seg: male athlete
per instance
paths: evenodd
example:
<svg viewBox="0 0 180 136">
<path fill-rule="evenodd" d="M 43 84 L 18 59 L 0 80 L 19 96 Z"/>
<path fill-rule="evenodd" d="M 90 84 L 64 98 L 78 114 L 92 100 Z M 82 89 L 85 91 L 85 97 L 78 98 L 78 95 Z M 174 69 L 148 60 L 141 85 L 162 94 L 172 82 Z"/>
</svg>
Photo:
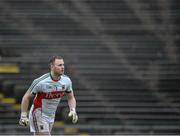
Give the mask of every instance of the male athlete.
<svg viewBox="0 0 180 136">
<path fill-rule="evenodd" d="M 64 94 L 66 94 L 67 95 L 68 103 L 70 111 L 68 115 L 68 116 L 72 118 L 72 122 L 75 123 L 78 121 L 78 117 L 76 111 L 76 100 L 73 93 L 72 84 L 70 78 L 64 75 L 64 62 L 62 57 L 57 56 L 53 56 L 50 60 L 49 62 L 50 72 L 45 74 L 38 78 L 34 80 L 28 90 L 25 94 L 22 99 L 21 106 L 21 115 L 20 119 L 19 124 L 25 126 L 30 125 L 30 132 L 33 132 L 35 136 L 36 135 L 51 135 L 51 130 L 54 122 L 56 110 L 59 103 Z M 29 114 L 29 120 L 27 116 L 27 115 L 29 103 L 32 96 L 35 96 Z"/>
</svg>

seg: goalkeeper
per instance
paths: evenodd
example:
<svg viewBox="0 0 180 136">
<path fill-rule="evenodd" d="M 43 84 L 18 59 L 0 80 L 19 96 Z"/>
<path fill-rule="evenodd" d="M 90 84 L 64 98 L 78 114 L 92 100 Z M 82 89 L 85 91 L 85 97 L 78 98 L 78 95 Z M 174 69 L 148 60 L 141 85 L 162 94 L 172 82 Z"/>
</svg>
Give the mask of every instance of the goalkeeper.
<svg viewBox="0 0 180 136">
<path fill-rule="evenodd" d="M 72 119 L 72 123 L 77 123 L 78 119 L 78 117 L 76 111 L 76 100 L 73 93 L 72 84 L 70 78 L 65 75 L 64 74 L 64 61 L 62 57 L 58 56 L 54 56 L 50 59 L 49 64 L 50 72 L 45 74 L 38 78 L 34 80 L 28 90 L 24 95 L 22 99 L 21 106 L 21 116 L 19 122 L 20 125 L 26 126 L 30 125 L 30 132 L 33 132 L 35 136 L 36 135 L 51 135 L 52 125 L 53 127 L 55 116 L 56 110 L 60 101 L 64 94 L 66 94 L 70 111 L 69 112 L 68 116 Z M 29 114 L 29 119 L 28 116 L 28 109 L 31 97 L 32 97 L 35 96 Z"/>
</svg>

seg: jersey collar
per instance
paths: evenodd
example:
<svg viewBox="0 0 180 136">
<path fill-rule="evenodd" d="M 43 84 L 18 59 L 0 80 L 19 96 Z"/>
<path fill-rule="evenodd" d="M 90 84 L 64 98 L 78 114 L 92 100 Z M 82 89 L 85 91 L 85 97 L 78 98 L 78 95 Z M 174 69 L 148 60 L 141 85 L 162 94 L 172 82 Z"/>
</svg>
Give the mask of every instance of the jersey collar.
<svg viewBox="0 0 180 136">
<path fill-rule="evenodd" d="M 54 82 L 58 82 L 61 78 L 60 76 L 60 79 L 58 80 L 53 79 L 53 76 L 51 74 L 51 72 L 49 73 L 51 78 Z"/>
</svg>

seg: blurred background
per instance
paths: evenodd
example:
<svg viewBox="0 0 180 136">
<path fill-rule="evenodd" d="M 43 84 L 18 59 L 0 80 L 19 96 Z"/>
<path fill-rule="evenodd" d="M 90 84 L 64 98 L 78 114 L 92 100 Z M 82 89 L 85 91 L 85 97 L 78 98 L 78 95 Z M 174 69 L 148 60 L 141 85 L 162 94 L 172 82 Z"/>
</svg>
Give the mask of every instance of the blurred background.
<svg viewBox="0 0 180 136">
<path fill-rule="evenodd" d="M 79 123 L 74 125 L 67 119 L 68 109 L 67 100 L 65 96 L 60 104 L 56 114 L 56 119 L 52 133 L 57 135 L 61 134 L 66 135 L 108 135 L 141 134 L 145 135 L 154 134 L 158 135 L 163 134 L 180 134 L 180 55 L 179 57 L 180 49 L 178 45 L 180 41 L 180 2 L 177 0 L 0 0 L 0 135 L 10 134 L 17 135 L 22 134 L 29 135 L 29 129 L 18 125 L 20 114 L 20 104 L 22 97 L 27 90 L 33 80 L 48 71 L 48 61 L 50 56 L 55 55 L 59 55 L 64 57 L 65 65 L 65 73 L 72 79 L 74 91 L 77 101 L 77 110 L 79 117 Z"/>
</svg>

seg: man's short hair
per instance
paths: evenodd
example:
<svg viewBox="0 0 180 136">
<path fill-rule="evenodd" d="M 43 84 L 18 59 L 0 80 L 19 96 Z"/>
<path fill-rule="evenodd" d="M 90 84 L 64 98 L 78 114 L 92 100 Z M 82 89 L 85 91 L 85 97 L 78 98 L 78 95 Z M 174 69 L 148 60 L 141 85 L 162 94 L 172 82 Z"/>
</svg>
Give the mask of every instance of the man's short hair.
<svg viewBox="0 0 180 136">
<path fill-rule="evenodd" d="M 49 61 L 49 69 L 51 65 L 53 65 L 56 59 L 63 59 L 63 57 L 59 56 L 52 56 Z"/>
</svg>

